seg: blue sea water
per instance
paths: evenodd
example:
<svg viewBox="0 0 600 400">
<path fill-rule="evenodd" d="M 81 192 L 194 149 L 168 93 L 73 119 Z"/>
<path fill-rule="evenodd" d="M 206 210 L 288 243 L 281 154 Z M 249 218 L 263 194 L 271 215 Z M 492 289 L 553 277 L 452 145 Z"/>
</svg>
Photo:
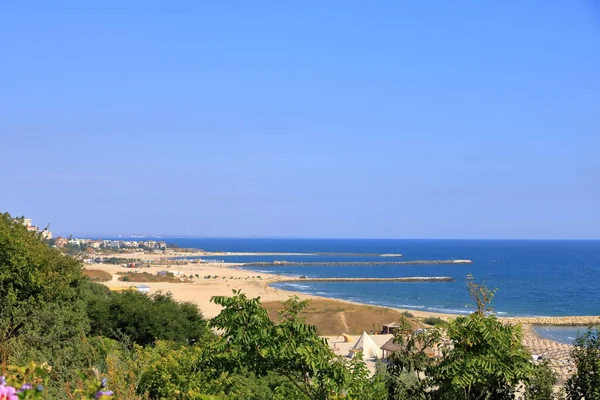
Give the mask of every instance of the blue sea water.
<svg viewBox="0 0 600 400">
<path fill-rule="evenodd" d="M 314 277 L 393 277 L 416 276 L 452 276 L 456 282 L 442 283 L 404 283 L 384 282 L 328 283 L 278 284 L 283 288 L 365 303 L 443 312 L 468 312 L 469 300 L 464 282 L 467 274 L 472 273 L 478 281 L 485 281 L 490 288 L 498 288 L 493 305 L 499 314 L 518 316 L 533 315 L 600 315 L 598 292 L 600 285 L 600 241 L 484 240 L 403 240 L 381 239 L 213 239 L 173 238 L 166 241 L 185 247 L 193 247 L 211 251 L 312 253 L 317 252 L 350 253 L 401 253 L 403 261 L 414 260 L 471 259 L 475 264 L 400 266 L 282 266 L 257 267 L 253 269 L 286 275 Z M 234 262 L 271 261 L 278 260 L 301 261 L 382 261 L 380 256 L 362 256 L 317 255 L 313 256 L 246 256 L 216 257 Z"/>
<path fill-rule="evenodd" d="M 533 328 L 535 332 L 539 335 L 548 339 L 556 341 L 562 343 L 570 344 L 580 335 L 586 333 L 588 327 L 578 326 L 537 326 Z"/>
<path fill-rule="evenodd" d="M 428 240 L 330 239 L 202 239 L 182 238 L 166 240 L 184 247 L 192 247 L 215 251 L 262 252 L 286 252 L 305 253 L 318 252 L 375 253 L 402 253 L 400 260 L 470 259 L 474 264 L 399 266 L 282 266 L 256 267 L 251 269 L 278 274 L 313 277 L 394 277 L 417 276 L 449 276 L 455 278 L 454 282 L 441 283 L 437 282 L 403 283 L 397 282 L 324 282 L 280 283 L 273 286 L 300 292 L 370 304 L 438 312 L 467 313 L 472 310 L 465 284 L 465 276 L 471 272 L 477 280 L 497 289 L 492 306 L 500 316 L 529 316 L 600 315 L 600 309 L 600 241 L 524 240 Z M 328 255 L 309 256 L 246 256 L 216 257 L 234 262 L 271 261 L 277 260 L 300 261 L 382 261 L 381 257 L 364 255 L 355 257 Z M 572 336 L 568 332 L 558 336 L 565 337 Z"/>
</svg>

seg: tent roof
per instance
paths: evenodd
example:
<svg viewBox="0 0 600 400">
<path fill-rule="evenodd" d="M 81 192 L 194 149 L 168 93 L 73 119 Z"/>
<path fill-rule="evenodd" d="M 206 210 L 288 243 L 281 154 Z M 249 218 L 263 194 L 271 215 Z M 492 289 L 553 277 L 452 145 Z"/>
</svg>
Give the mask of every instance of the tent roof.
<svg viewBox="0 0 600 400">
<path fill-rule="evenodd" d="M 357 342 L 350 351 L 351 355 L 352 355 L 359 351 L 363 352 L 363 358 L 367 359 L 376 357 L 381 358 L 382 356 L 382 352 L 380 348 L 371 338 L 366 332 L 363 332 Z"/>
</svg>

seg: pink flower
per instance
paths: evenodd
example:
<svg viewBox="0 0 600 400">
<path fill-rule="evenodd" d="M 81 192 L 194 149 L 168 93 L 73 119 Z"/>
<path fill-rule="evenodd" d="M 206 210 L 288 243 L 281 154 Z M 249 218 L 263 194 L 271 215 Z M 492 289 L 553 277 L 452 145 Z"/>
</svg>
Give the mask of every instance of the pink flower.
<svg viewBox="0 0 600 400">
<path fill-rule="evenodd" d="M 18 398 L 16 394 L 16 390 L 14 387 L 10 386 L 0 385 L 0 400 L 18 400 Z"/>
</svg>

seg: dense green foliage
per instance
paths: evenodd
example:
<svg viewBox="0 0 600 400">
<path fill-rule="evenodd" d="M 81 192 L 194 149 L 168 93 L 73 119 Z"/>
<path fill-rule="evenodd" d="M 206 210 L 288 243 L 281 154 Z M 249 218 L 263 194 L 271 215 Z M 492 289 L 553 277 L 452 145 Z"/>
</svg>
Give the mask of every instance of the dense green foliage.
<svg viewBox="0 0 600 400">
<path fill-rule="evenodd" d="M 0 214 L 0 356 L 3 363 L 27 364 L 32 360 L 51 363 L 54 376 L 71 376 L 74 364 L 85 364 L 85 346 L 82 341 L 89 331 L 85 300 L 86 280 L 82 275 L 80 262 L 73 258 L 66 257 L 58 251 L 47 246 L 36 232 L 28 232 L 21 220 L 15 220 L 8 214 Z"/>
<path fill-rule="evenodd" d="M 356 359 L 347 361 L 337 358 L 330 350 L 325 340 L 319 337 L 315 327 L 304 323 L 299 315 L 307 302 L 289 299 L 280 315 L 280 324 L 273 324 L 258 299 L 250 299 L 238 292 L 232 297 L 214 297 L 214 302 L 224 307 L 223 311 L 209 323 L 214 327 L 223 331 L 223 340 L 217 347 L 218 352 L 227 356 L 215 358 L 223 368 L 231 370 L 243 366 L 258 375 L 264 375 L 270 372 L 275 372 L 287 378 L 298 389 L 298 393 L 310 399 L 327 399 L 333 394 L 337 396 L 343 393 L 349 398 L 359 398 L 365 390 L 368 373 L 364 364 Z"/>
<path fill-rule="evenodd" d="M 501 324 L 495 316 L 487 314 L 494 292 L 479 284 L 475 283 L 472 277 L 468 277 L 467 283 L 469 291 L 477 305 L 477 311 L 467 316 L 458 317 L 446 325 L 443 330 L 436 328 L 413 333 L 406 325 L 397 331 L 395 342 L 401 346 L 390 358 L 388 385 L 388 399 L 423 399 L 458 400 L 492 399 L 496 400 L 513 399 L 519 389 L 530 388 L 530 382 L 537 371 L 531 362 L 531 354 L 522 346 L 520 327 Z M 535 387 L 531 387 L 531 393 L 546 392 L 552 388 L 552 377 L 546 380 L 535 379 Z"/>
<path fill-rule="evenodd" d="M 89 282 L 90 292 L 87 304 L 92 334 L 118 339 L 125 335 L 133 342 L 140 345 L 151 345 L 157 340 L 168 340 L 191 344 L 210 334 L 206 322 L 194 304 L 190 303 L 180 303 L 173 300 L 170 294 L 157 293 L 150 295 L 146 295 L 133 290 L 111 293 L 105 286 Z"/>
<path fill-rule="evenodd" d="M 574 359 L 577 367 L 577 373 L 569 379 L 566 385 L 567 399 L 572 400 L 585 398 L 587 400 L 600 400 L 600 330 L 597 328 L 589 328 L 587 332 L 576 339 L 572 353 Z"/>
<path fill-rule="evenodd" d="M 457 318 L 450 323 L 447 330 L 447 334 L 451 342 L 451 347 L 445 348 L 440 362 L 430 369 L 429 374 L 437 386 L 436 392 L 438 398 L 451 399 L 479 399 L 484 398 L 499 399 L 512 399 L 521 382 L 527 382 L 532 372 L 531 354 L 521 345 L 521 338 L 520 327 L 501 324 L 494 316 L 483 316 L 477 313 L 473 313 L 468 316 Z"/>
<path fill-rule="evenodd" d="M 529 378 L 529 383 L 525 395 L 526 400 L 551 400 L 556 399 L 555 393 L 553 387 L 558 381 L 547 360 L 541 363 L 534 366 L 532 375 Z"/>
</svg>

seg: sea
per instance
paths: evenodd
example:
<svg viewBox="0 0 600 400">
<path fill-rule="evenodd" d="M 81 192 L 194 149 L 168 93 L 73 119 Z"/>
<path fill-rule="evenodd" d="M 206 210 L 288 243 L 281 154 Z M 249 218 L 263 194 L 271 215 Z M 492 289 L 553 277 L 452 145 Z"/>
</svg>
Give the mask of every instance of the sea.
<svg viewBox="0 0 600 400">
<path fill-rule="evenodd" d="M 412 266 L 399 265 L 379 266 L 360 265 L 247 267 L 255 271 L 293 276 L 320 277 L 368 277 L 377 278 L 422 276 L 448 276 L 454 278 L 453 282 L 299 282 L 272 284 L 277 288 L 367 304 L 446 313 L 469 314 L 473 309 L 473 301 L 469 298 L 465 281 L 467 274 L 472 274 L 477 281 L 497 290 L 493 299 L 492 307 L 498 316 L 545 316 L 600 315 L 600 241 L 536 240 L 426 240 L 384 239 L 322 239 L 164 238 L 168 243 L 210 251 L 253 252 L 320 253 L 315 255 L 263 256 L 220 256 L 214 258 L 232 262 L 249 262 L 282 260 L 300 262 L 322 261 L 333 262 L 363 262 L 387 260 L 377 254 L 402 254 L 398 261 L 466 259 L 472 260 L 473 264 L 416 265 Z M 570 342 L 577 334 L 577 329 L 551 328 L 536 330 L 540 335 L 562 342 Z"/>
</svg>

